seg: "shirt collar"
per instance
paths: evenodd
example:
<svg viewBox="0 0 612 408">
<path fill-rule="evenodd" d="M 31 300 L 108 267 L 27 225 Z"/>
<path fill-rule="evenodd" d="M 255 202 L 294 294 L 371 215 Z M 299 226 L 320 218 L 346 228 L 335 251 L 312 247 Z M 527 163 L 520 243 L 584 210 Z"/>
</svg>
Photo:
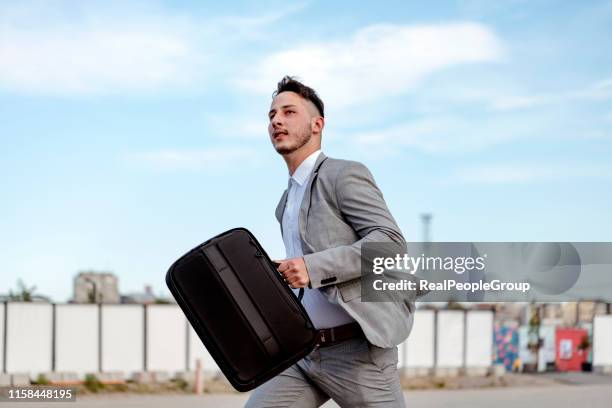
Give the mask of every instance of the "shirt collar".
<svg viewBox="0 0 612 408">
<path fill-rule="evenodd" d="M 298 167 L 290 178 L 294 180 L 298 185 L 302 186 L 306 180 L 307 180 L 311 173 L 318 157 L 322 150 L 319 149 L 308 156 Z"/>
</svg>

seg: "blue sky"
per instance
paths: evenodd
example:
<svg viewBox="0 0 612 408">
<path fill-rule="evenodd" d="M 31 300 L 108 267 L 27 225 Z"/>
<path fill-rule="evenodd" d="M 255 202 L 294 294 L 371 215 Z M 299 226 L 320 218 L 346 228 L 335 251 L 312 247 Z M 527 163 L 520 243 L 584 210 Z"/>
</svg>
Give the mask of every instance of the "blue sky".
<svg viewBox="0 0 612 408">
<path fill-rule="evenodd" d="M 363 161 L 370 168 L 406 238 L 417 242 L 422 237 L 419 213 L 433 212 L 432 237 L 438 241 L 612 241 L 612 12 L 611 1 L 476 1 L 433 2 L 311 2 L 293 3 L 169 1 L 115 2 L 16 1 L 0 3 L 0 294 L 16 287 L 18 277 L 59 302 L 72 295 L 72 278 L 80 269 L 111 270 L 119 276 L 121 292 L 139 291 L 148 283 L 160 294 L 167 294 L 163 279 L 167 267 L 186 250 L 229 227 L 244 226 L 255 232 L 273 258 L 285 256 L 273 210 L 286 184 L 287 167 L 268 142 L 266 114 L 276 82 L 285 74 L 297 75 L 318 90 L 327 107 L 322 149 L 329 156 Z"/>
</svg>

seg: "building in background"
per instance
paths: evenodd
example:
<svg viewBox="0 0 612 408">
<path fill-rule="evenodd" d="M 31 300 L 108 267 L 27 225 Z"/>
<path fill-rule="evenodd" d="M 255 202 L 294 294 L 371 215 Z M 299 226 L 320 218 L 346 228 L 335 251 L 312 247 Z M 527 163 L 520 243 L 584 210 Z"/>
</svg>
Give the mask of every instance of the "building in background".
<svg viewBox="0 0 612 408">
<path fill-rule="evenodd" d="M 602 315 L 609 314 L 612 312 L 611 304 L 599 301 L 586 301 L 574 302 L 567 302 L 561 305 L 563 309 L 563 324 L 565 327 L 576 326 L 586 323 L 591 323 L 595 315 Z"/>
<path fill-rule="evenodd" d="M 526 317 L 526 310 L 528 307 L 528 303 L 524 302 L 506 302 L 504 303 L 493 303 L 489 305 L 495 312 L 495 321 L 500 324 L 513 326 L 517 324 L 525 324 L 529 320 Z"/>
<path fill-rule="evenodd" d="M 156 303 L 156 298 L 153 292 L 152 285 L 145 285 L 144 292 L 135 292 L 126 294 L 121 296 L 121 303 L 134 304 L 152 304 Z"/>
<path fill-rule="evenodd" d="M 88 271 L 81 272 L 74 278 L 74 288 L 73 303 L 119 303 L 120 299 L 118 287 L 118 280 L 117 276 L 109 272 L 103 272 Z"/>
</svg>

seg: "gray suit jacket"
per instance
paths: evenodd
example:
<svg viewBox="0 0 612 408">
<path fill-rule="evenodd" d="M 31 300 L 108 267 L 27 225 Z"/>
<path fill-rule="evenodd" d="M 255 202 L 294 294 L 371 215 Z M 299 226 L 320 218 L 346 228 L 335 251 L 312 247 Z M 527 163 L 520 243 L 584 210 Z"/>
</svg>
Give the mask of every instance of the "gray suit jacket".
<svg viewBox="0 0 612 408">
<path fill-rule="evenodd" d="M 361 302 L 361 244 L 366 241 L 404 243 L 404 238 L 386 205 L 381 192 L 367 168 L 358 162 L 330 158 L 321 153 L 316 162 L 305 191 L 299 214 L 299 230 L 305 262 L 311 282 L 311 288 L 318 288 L 331 302 L 339 304 L 359 323 L 370 343 L 383 348 L 396 346 L 406 339 L 413 326 L 414 302 L 408 300 L 397 302 Z M 281 225 L 288 193 L 286 189 L 277 207 L 275 215 Z"/>
</svg>

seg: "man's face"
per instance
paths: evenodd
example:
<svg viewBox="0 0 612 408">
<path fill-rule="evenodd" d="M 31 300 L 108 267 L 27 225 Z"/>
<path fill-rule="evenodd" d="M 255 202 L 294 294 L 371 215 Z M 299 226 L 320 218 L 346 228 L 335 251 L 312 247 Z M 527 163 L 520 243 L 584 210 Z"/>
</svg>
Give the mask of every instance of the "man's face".
<svg viewBox="0 0 612 408">
<path fill-rule="evenodd" d="M 272 144 L 278 153 L 283 155 L 291 153 L 308 143 L 312 136 L 312 129 L 313 111 L 308 102 L 296 93 L 287 91 L 279 94 L 274 98 L 269 111 L 269 123 L 268 130 Z"/>
</svg>

